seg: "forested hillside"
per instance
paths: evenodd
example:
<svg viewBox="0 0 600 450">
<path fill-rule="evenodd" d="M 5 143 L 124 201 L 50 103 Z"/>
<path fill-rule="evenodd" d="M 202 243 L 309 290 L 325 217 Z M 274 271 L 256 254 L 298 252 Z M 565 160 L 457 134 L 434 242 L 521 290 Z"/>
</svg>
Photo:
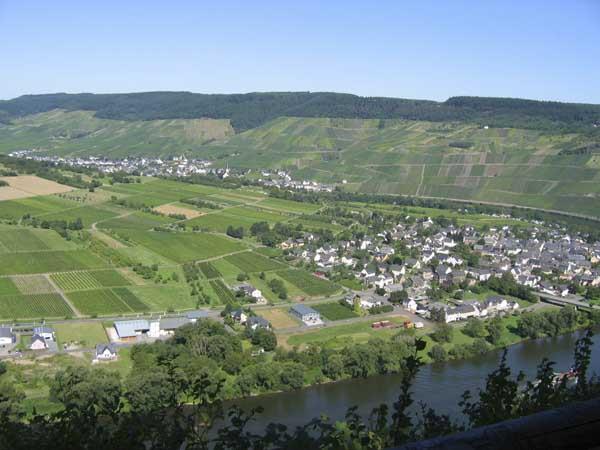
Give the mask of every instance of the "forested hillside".
<svg viewBox="0 0 600 450">
<path fill-rule="evenodd" d="M 593 129 L 593 123 L 600 123 L 600 105 L 576 104 L 501 98 L 453 97 L 444 102 L 377 97 L 361 97 L 349 94 L 313 92 L 289 92 L 234 94 L 228 95 L 181 92 L 149 92 L 126 94 L 63 94 L 29 95 L 6 101 L 0 101 L 0 121 L 6 123 L 15 118 L 56 109 L 94 111 L 97 118 L 128 120 L 182 119 L 199 118 L 229 119 L 237 132 L 257 127 L 275 118 L 283 116 L 356 118 L 365 119 L 400 119 L 438 121 L 464 121 L 482 123 L 492 126 L 579 131 Z"/>
</svg>

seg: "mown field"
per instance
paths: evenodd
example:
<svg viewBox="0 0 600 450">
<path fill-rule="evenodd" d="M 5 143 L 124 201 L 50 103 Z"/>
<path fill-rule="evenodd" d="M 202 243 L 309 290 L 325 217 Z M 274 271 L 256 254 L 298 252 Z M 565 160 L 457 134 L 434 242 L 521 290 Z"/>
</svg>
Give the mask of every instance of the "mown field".
<svg viewBox="0 0 600 450">
<path fill-rule="evenodd" d="M 310 306 L 317 311 L 326 319 L 333 321 L 354 318 L 359 316 L 351 309 L 342 305 L 337 302 L 331 302 L 329 303 L 323 303 Z"/>
<path fill-rule="evenodd" d="M 310 296 L 329 296 L 334 294 L 340 290 L 340 287 L 328 280 L 322 279 L 302 270 L 289 269 L 284 271 L 278 272 L 277 273 L 280 277 L 287 281 Z"/>
</svg>

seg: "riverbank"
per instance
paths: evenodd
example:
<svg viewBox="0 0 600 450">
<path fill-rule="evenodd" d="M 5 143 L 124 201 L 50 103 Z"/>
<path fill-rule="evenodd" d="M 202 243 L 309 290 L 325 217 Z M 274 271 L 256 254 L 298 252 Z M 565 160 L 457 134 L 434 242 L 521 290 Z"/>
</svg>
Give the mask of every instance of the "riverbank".
<svg viewBox="0 0 600 450">
<path fill-rule="evenodd" d="M 359 405 L 359 412 L 364 418 L 376 407 L 383 403 L 391 404 L 397 399 L 401 381 L 401 374 L 392 374 L 364 378 L 348 379 L 337 382 L 313 386 L 297 391 L 269 394 L 227 402 L 226 406 L 237 405 L 247 412 L 259 406 L 264 410 L 250 425 L 250 431 L 261 431 L 270 423 L 281 423 L 291 428 L 302 425 L 323 414 L 333 421 L 343 419 L 348 408 Z M 462 420 L 462 413 L 457 405 L 466 389 L 474 393 L 484 386 L 487 375 L 497 368 L 503 349 L 494 349 L 488 353 L 461 360 L 453 360 L 442 363 L 425 364 L 414 379 L 412 390 L 414 402 L 413 412 L 417 412 L 420 401 L 435 409 L 437 413 L 449 414 L 454 420 Z M 515 376 L 521 370 L 529 380 L 534 380 L 538 365 L 545 356 L 555 362 L 556 371 L 567 371 L 573 363 L 574 344 L 583 331 L 578 331 L 555 337 L 524 340 L 507 348 L 507 361 Z M 592 360 L 590 372 L 600 373 L 600 335 L 593 336 Z M 600 328 L 596 326 L 595 331 L 600 333 Z"/>
</svg>

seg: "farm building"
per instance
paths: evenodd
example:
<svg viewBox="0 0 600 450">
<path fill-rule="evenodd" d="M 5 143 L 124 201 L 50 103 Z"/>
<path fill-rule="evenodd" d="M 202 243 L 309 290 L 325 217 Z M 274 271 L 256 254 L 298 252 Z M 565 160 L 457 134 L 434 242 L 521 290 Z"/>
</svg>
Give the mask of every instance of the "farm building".
<svg viewBox="0 0 600 450">
<path fill-rule="evenodd" d="M 95 359 L 100 360 L 115 360 L 117 357 L 117 347 L 113 344 L 97 344 L 95 351 Z"/>
<path fill-rule="evenodd" d="M 172 335 L 176 329 L 189 323 L 191 323 L 187 317 L 174 317 L 170 318 L 164 318 L 160 319 L 159 323 L 160 335 Z"/>
<path fill-rule="evenodd" d="M 210 314 L 206 311 L 202 310 L 197 310 L 195 311 L 191 311 L 187 313 L 186 312 L 186 317 L 191 323 L 195 323 L 199 320 L 201 319 L 208 318 Z"/>
<path fill-rule="evenodd" d="M 135 338 L 139 336 L 147 335 L 150 331 L 150 324 L 148 320 L 138 319 L 136 320 L 131 320 L 117 321 L 114 323 L 114 327 L 120 339 L 130 339 Z"/>
<path fill-rule="evenodd" d="M 16 335 L 13 333 L 11 328 L 7 327 L 0 327 L 0 346 L 10 345 L 16 343 Z"/>
<path fill-rule="evenodd" d="M 308 324 L 311 323 L 320 322 L 321 318 L 320 313 L 313 309 L 305 305 L 299 304 L 291 307 L 290 312 L 299 318 L 304 322 Z"/>
</svg>

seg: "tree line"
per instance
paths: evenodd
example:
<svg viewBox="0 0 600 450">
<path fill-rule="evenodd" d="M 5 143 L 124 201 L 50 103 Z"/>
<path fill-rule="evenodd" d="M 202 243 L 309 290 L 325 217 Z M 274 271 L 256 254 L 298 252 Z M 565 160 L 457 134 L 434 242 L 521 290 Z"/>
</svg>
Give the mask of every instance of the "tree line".
<svg viewBox="0 0 600 450">
<path fill-rule="evenodd" d="M 397 362 L 403 368 L 397 398 L 391 405 L 383 404 L 373 409 L 366 419 L 353 407 L 348 410 L 344 420 L 334 423 L 324 416 L 293 429 L 280 424 L 270 424 L 263 431 L 250 432 L 247 425 L 262 412 L 260 408 L 246 412 L 235 406 L 224 406 L 222 394 L 227 384 L 206 365 L 221 350 L 230 355 L 235 344 L 218 330 L 212 337 L 200 331 L 208 325 L 186 328 L 172 339 L 176 342 L 143 347 L 133 352 L 134 368 L 124 380 L 115 372 L 78 366 L 59 370 L 51 381 L 50 396 L 58 410 L 45 414 L 36 412 L 26 413 L 25 396 L 6 377 L 6 366 L 0 362 L 0 448 L 23 449 L 171 449 L 323 449 L 381 449 L 507 420 L 579 400 L 592 398 L 600 395 L 600 382 L 588 375 L 593 341 L 591 331 L 586 332 L 575 344 L 573 372 L 579 377 L 575 385 L 569 384 L 566 378 L 556 380 L 553 362 L 543 358 L 538 367 L 536 378 L 523 385 L 525 377 L 521 372 L 515 374 L 506 362 L 506 350 L 501 357 L 498 368 L 487 376 L 485 384 L 476 394 L 466 390 L 457 406 L 467 420 L 462 424 L 422 403 L 413 414 L 414 401 L 411 387 L 422 363 L 416 353 L 425 347 L 418 339 Z M 253 368 L 262 384 L 282 383 L 299 386 L 301 363 L 288 360 L 268 369 Z M 375 365 L 385 363 L 359 346 L 355 351 Z M 176 347 L 184 344 L 193 352 L 205 355 L 205 359 L 196 359 Z M 357 376 L 369 375 L 357 367 Z"/>
<path fill-rule="evenodd" d="M 0 121 L 7 123 L 18 117 L 58 109 L 95 111 L 98 118 L 126 120 L 187 119 L 200 118 L 229 119 L 237 132 L 257 127 L 275 118 L 285 116 L 363 119 L 380 119 L 377 128 L 385 129 L 385 119 L 400 119 L 433 121 L 472 122 L 494 127 L 508 127 L 538 129 L 550 132 L 596 131 L 591 125 L 600 122 L 600 105 L 551 102 L 506 98 L 476 97 L 452 97 L 444 102 L 378 97 L 364 97 L 348 94 L 324 92 L 273 92 L 223 95 L 182 92 L 148 92 L 124 94 L 62 94 L 28 95 L 5 101 L 0 101 Z"/>
</svg>

